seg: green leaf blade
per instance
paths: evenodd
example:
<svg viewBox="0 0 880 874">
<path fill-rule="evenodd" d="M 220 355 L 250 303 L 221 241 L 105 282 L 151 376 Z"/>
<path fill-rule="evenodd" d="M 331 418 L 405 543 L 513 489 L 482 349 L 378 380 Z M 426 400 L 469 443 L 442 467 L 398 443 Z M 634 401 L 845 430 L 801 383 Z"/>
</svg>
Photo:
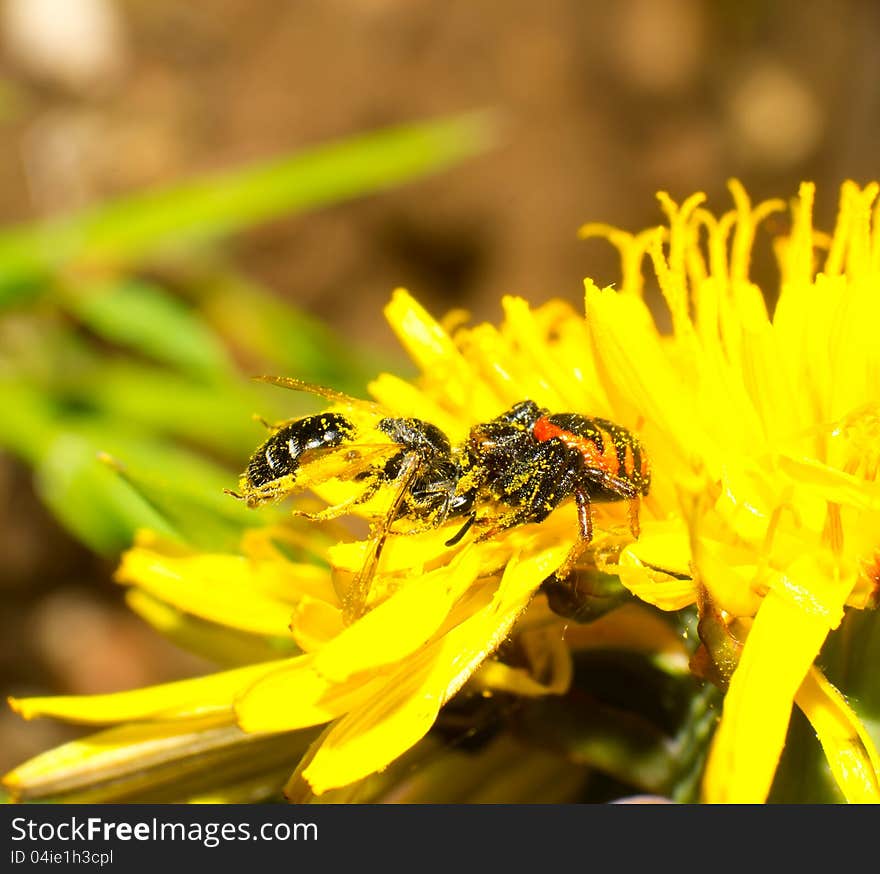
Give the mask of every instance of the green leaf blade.
<svg viewBox="0 0 880 874">
<path fill-rule="evenodd" d="M 167 250 L 176 250 L 230 235 L 282 215 L 292 215 L 404 184 L 447 168 L 487 149 L 493 140 L 493 119 L 488 113 L 473 113 L 461 116 L 389 128 L 309 149 L 290 156 L 156 191 L 140 193 L 41 225 L 12 228 L 0 234 L 0 306 L 7 306 L 34 295 L 60 270 L 120 269 Z"/>
</svg>

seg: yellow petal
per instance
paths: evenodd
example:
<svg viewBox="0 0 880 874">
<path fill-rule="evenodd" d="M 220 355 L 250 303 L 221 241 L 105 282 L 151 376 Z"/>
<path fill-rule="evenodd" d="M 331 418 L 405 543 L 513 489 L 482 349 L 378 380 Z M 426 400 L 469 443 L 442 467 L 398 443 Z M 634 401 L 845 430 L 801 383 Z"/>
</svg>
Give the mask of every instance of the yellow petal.
<svg viewBox="0 0 880 874">
<path fill-rule="evenodd" d="M 78 723 L 96 724 L 159 719 L 192 719 L 214 714 L 230 714 L 232 698 L 259 677 L 275 670 L 290 660 L 282 659 L 196 678 L 123 692 L 100 695 L 39 697 L 9 700 L 11 707 L 27 720 L 44 715 Z"/>
<path fill-rule="evenodd" d="M 451 550 L 444 544 L 460 526 L 459 522 L 450 530 L 449 526 L 409 536 L 389 537 L 382 551 L 379 571 L 384 574 L 395 574 L 409 571 L 415 576 L 416 571 L 432 561 L 450 556 Z M 334 568 L 354 573 L 361 571 L 371 546 L 370 539 L 345 543 L 338 543 L 328 549 L 328 557 Z"/>
<path fill-rule="evenodd" d="M 431 662 L 421 657 L 417 670 L 410 666 L 394 675 L 385 688 L 338 721 L 331 729 L 311 763 L 302 773 L 318 796 L 328 789 L 348 784 L 384 767 L 420 740 L 433 725 L 442 702 L 442 688 L 432 670 Z M 431 649 L 431 656 L 439 657 L 438 649 Z"/>
<path fill-rule="evenodd" d="M 410 356 L 436 389 L 436 393 L 453 409 L 461 410 L 494 408 L 498 401 L 481 380 L 437 321 L 403 289 L 397 289 L 385 309 L 386 318 Z"/>
<path fill-rule="evenodd" d="M 841 301 L 846 294 L 846 280 L 842 277 L 830 277 L 820 274 L 813 283 L 784 284 L 774 313 L 773 326 L 780 352 L 793 384 L 811 387 L 800 400 L 808 411 L 812 404 L 812 415 L 818 421 L 826 421 L 830 418 L 832 390 L 835 382 L 835 370 L 829 334 L 829 326 L 837 322 Z"/>
<path fill-rule="evenodd" d="M 125 554 L 115 577 L 120 583 L 137 586 L 155 597 L 184 611 L 216 623 L 251 633 L 286 637 L 290 618 L 290 605 L 264 594 L 252 584 L 253 574 L 249 561 L 244 557 L 229 555 L 197 555 L 185 557 L 174 557 L 137 547 Z"/>
<path fill-rule="evenodd" d="M 277 732 L 319 725 L 329 721 L 376 695 L 387 683 L 387 677 L 366 678 L 362 676 L 351 682 L 336 685 L 313 669 L 313 654 L 286 661 L 283 666 L 264 676 L 241 692 L 235 700 L 234 708 L 238 724 L 245 732 Z"/>
<path fill-rule="evenodd" d="M 288 604 L 295 604 L 304 596 L 323 599 L 331 603 L 336 602 L 336 594 L 327 568 L 312 564 L 294 562 L 286 560 L 269 560 L 251 561 L 247 581 L 250 586 L 271 599 L 282 601 Z"/>
<path fill-rule="evenodd" d="M 210 720 L 200 720 L 189 723 L 162 722 L 114 728 L 65 744 L 31 759 L 5 776 L 4 783 L 14 795 L 26 797 L 41 794 L 59 794 L 88 784 L 113 779 L 132 771 L 139 771 L 229 742 L 234 737 L 240 737 L 241 733 L 233 726 Z"/>
<path fill-rule="evenodd" d="M 813 556 L 805 555 L 790 566 L 771 587 L 755 617 L 725 699 L 723 717 L 714 739 L 704 778 L 704 795 L 707 802 L 762 803 L 768 794 L 784 742 L 793 700 L 830 629 L 838 623 L 851 583 L 841 583 L 827 577 Z"/>
<path fill-rule="evenodd" d="M 690 563 L 690 546 L 687 533 L 682 523 L 677 521 L 650 524 L 637 542 L 629 545 L 622 552 L 615 568 L 623 585 L 638 598 L 665 611 L 678 610 L 696 601 L 697 586 L 691 578 Z"/>
<path fill-rule="evenodd" d="M 463 420 L 438 403 L 427 393 L 411 383 L 392 374 L 382 373 L 367 386 L 370 393 L 376 400 L 399 416 L 415 417 L 434 424 L 453 440 L 463 439 L 472 423 Z"/>
<path fill-rule="evenodd" d="M 188 792 L 197 792 L 218 784 L 226 786 L 256 772 L 276 771 L 308 744 L 308 736 L 267 736 L 245 735 L 234 725 L 205 721 L 179 723 L 159 722 L 114 728 L 71 742 L 34 758 L 8 774 L 3 781 L 18 800 L 42 799 L 72 803 L 88 803 L 154 799 L 158 801 L 177 801 Z"/>
<path fill-rule="evenodd" d="M 539 370 L 530 369 L 524 366 L 523 356 L 508 343 L 496 327 L 487 323 L 482 323 L 467 331 L 462 331 L 456 338 L 463 354 L 473 367 L 477 375 L 491 391 L 495 399 L 495 406 L 485 408 L 492 417 L 524 397 L 535 397 L 540 401 L 554 396 L 554 392 Z"/>
<path fill-rule="evenodd" d="M 504 331 L 514 343 L 521 361 L 521 368 L 533 373 L 540 373 L 543 383 L 551 390 L 533 399 L 556 410 L 588 411 L 596 415 L 608 415 L 610 407 L 597 376 L 585 324 L 581 318 L 576 318 L 570 312 L 564 323 L 572 330 L 581 330 L 576 357 L 567 359 L 565 355 L 566 344 L 560 342 L 548 343 L 539 321 L 539 317 L 522 298 L 506 296 L 502 300 L 505 316 Z M 522 386 L 516 400 L 531 396 Z"/>
<path fill-rule="evenodd" d="M 734 616 L 753 616 L 757 611 L 761 603 L 761 596 L 755 587 L 758 573 L 757 558 L 754 552 L 732 545 L 704 538 L 698 541 L 699 555 L 695 563 L 699 571 L 701 580 L 709 591 L 713 600 L 723 609 Z"/>
<path fill-rule="evenodd" d="M 801 392 L 796 391 L 782 362 L 775 335 L 765 317 L 758 325 L 751 326 L 743 332 L 742 357 L 743 380 L 750 397 L 760 417 L 766 439 L 776 446 L 782 445 L 792 435 L 801 433 L 808 424 L 801 401 L 803 397 Z"/>
<path fill-rule="evenodd" d="M 672 364 L 665 353 L 647 307 L 640 299 L 632 295 L 619 295 L 611 289 L 599 289 L 588 280 L 585 284 L 587 320 L 596 349 L 600 373 L 616 409 L 623 411 L 625 420 L 636 421 L 640 418 L 663 434 L 663 441 L 674 455 L 677 469 L 690 470 L 692 458 L 699 457 L 712 469 L 717 468 L 719 461 L 714 448 L 702 428 L 694 394 L 684 377 Z"/>
<path fill-rule="evenodd" d="M 509 563 L 493 602 L 475 613 L 435 643 L 425 647 L 392 675 L 385 690 L 343 718 L 335 725 L 303 774 L 317 794 L 344 785 L 383 768 L 421 739 L 431 727 L 442 704 L 458 690 L 480 664 L 503 640 L 541 582 L 564 560 L 568 548 L 562 547 L 543 551 L 530 559 Z"/>
<path fill-rule="evenodd" d="M 283 656 L 296 654 L 297 648 L 291 640 L 274 638 L 270 639 L 242 632 L 202 620 L 180 611 L 138 589 L 131 589 L 126 594 L 126 603 L 136 613 L 174 643 L 223 667 L 236 667 L 269 661 Z"/>
<path fill-rule="evenodd" d="M 779 461 L 781 469 L 800 484 L 815 491 L 823 500 L 856 508 L 865 511 L 873 511 L 880 510 L 880 484 L 868 481 L 831 467 L 811 458 L 782 456 Z"/>
<path fill-rule="evenodd" d="M 796 701 L 814 727 L 824 750 L 835 779 L 849 803 L 880 803 L 880 757 L 867 731 L 838 690 L 814 666 L 807 674 L 797 693 Z"/>
<path fill-rule="evenodd" d="M 748 542 L 762 543 L 766 535 L 771 514 L 779 502 L 779 485 L 773 482 L 765 466 L 745 456 L 727 460 L 722 470 L 721 485 L 722 491 L 714 507 L 727 524 L 731 526 L 739 537 Z"/>
<path fill-rule="evenodd" d="M 650 521 L 643 525 L 639 539 L 627 547 L 627 551 L 645 564 L 657 569 L 661 569 L 671 574 L 690 576 L 691 552 L 689 532 L 683 520 L 679 519 L 658 521 Z"/>
<path fill-rule="evenodd" d="M 449 564 L 412 581 L 347 628 L 315 654 L 314 669 L 329 679 L 340 682 L 359 672 L 398 661 L 415 650 L 437 631 L 455 602 L 474 581 L 480 571 L 479 550 L 467 548 Z"/>
<path fill-rule="evenodd" d="M 332 605 L 322 600 L 304 597 L 295 609 L 291 625 L 293 636 L 299 647 L 306 652 L 311 652 L 322 647 L 342 632 L 344 627 L 341 608 Z"/>
</svg>

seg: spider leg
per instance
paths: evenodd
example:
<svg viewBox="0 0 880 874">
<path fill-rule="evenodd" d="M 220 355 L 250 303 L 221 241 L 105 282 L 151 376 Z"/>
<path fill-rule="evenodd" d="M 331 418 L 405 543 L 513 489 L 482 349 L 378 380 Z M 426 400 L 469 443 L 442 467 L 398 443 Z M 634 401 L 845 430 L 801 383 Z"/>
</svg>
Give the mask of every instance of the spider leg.
<svg viewBox="0 0 880 874">
<path fill-rule="evenodd" d="M 361 569 L 355 576 L 343 599 L 343 620 L 347 626 L 362 616 L 365 612 L 366 602 L 386 539 L 409 490 L 410 486 L 420 467 L 420 456 L 416 453 L 409 453 L 405 456 L 396 480 L 397 490 L 386 514 L 378 526 L 374 527 L 364 563 Z"/>
</svg>

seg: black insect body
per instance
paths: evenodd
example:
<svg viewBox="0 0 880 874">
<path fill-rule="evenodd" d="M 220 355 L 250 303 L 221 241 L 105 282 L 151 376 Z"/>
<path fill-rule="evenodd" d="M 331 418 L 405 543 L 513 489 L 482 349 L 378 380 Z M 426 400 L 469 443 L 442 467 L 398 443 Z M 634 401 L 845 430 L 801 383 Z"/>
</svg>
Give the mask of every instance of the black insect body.
<svg viewBox="0 0 880 874">
<path fill-rule="evenodd" d="M 244 476 L 243 488 L 249 504 L 253 505 L 280 496 L 278 486 L 288 477 L 294 476 L 306 453 L 337 448 L 345 442 L 353 440 L 356 434 L 355 426 L 342 414 L 332 412 L 306 417 L 281 426 L 272 435 L 251 457 Z"/>
<path fill-rule="evenodd" d="M 461 459 L 444 433 L 433 424 L 414 418 L 384 418 L 376 426 L 402 449 L 384 465 L 381 478 L 385 483 L 398 481 L 411 455 L 416 459 L 411 479 L 404 493 L 395 519 L 407 518 L 418 523 L 419 530 L 442 525 L 447 519 L 470 513 L 474 494 L 458 494 L 457 490 L 462 474 Z"/>
<path fill-rule="evenodd" d="M 592 502 L 629 501 L 630 525 L 634 536 L 638 536 L 639 499 L 650 490 L 650 473 L 646 451 L 631 432 L 607 420 L 571 413 L 551 414 L 526 399 L 497 418 L 472 428 L 467 443 L 466 479 L 472 508 L 469 523 L 475 519 L 475 510 L 487 505 L 496 505 L 502 512 L 479 520 L 483 539 L 520 524 L 542 521 L 567 498 L 574 498 L 577 506 L 580 538 L 562 569 L 569 569 L 592 537 Z"/>
<path fill-rule="evenodd" d="M 349 587 L 343 600 L 343 616 L 348 622 L 359 617 L 364 611 L 369 590 L 384 545 L 395 521 L 404 519 L 411 524 L 405 534 L 437 528 L 450 518 L 470 513 L 474 494 L 460 494 L 458 489 L 462 474 L 460 455 L 452 446 L 446 435 L 437 427 L 422 420 L 411 418 L 385 418 L 378 423 L 378 429 L 389 436 L 400 449 L 371 480 L 370 490 L 375 491 L 382 485 L 394 484 L 395 493 L 386 514 L 374 528 L 364 565 Z"/>
</svg>

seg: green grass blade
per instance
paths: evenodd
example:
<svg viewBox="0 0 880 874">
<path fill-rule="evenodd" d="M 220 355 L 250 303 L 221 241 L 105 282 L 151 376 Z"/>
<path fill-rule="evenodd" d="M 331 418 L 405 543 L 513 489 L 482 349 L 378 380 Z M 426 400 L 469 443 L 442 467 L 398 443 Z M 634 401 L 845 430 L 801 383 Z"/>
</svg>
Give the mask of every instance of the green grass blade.
<svg viewBox="0 0 880 874">
<path fill-rule="evenodd" d="M 76 432 L 62 432 L 53 441 L 35 468 L 36 488 L 44 502 L 65 528 L 94 551 L 111 556 L 129 545 L 137 529 L 148 528 L 172 537 L 179 537 L 173 526 L 130 486 L 100 463 L 94 442 Z"/>
<path fill-rule="evenodd" d="M 223 493 L 223 489 L 237 485 L 237 474 L 192 451 L 172 445 L 153 434 L 98 413 L 72 412 L 55 398 L 25 384 L 0 380 L 0 405 L 13 413 L 0 419 L 0 446 L 20 457 L 33 468 L 38 493 L 63 526 L 95 551 L 112 555 L 130 544 L 137 529 L 146 527 L 195 545 L 234 544 L 243 528 L 259 523 L 259 515 Z M 138 475 L 125 477 L 101 459 L 109 454 Z"/>
<path fill-rule="evenodd" d="M 192 546 L 210 550 L 231 550 L 237 548 L 245 529 L 278 522 L 287 515 L 278 506 L 269 506 L 253 509 L 217 488 L 209 488 L 199 483 L 193 484 L 178 476 L 167 476 L 141 468 L 114 457 L 103 456 L 102 461 L 124 481 L 173 527 L 183 541 Z"/>
<path fill-rule="evenodd" d="M 328 386 L 360 396 L 365 395 L 367 382 L 379 371 L 395 368 L 400 362 L 375 348 L 363 348 L 346 341 L 318 319 L 284 302 L 248 278 L 228 269 L 203 280 L 195 290 L 201 310 L 213 329 L 248 363 L 249 374 L 294 375 L 304 381 Z"/>
<path fill-rule="evenodd" d="M 180 300 L 156 285 L 135 278 L 89 286 L 81 291 L 64 293 L 62 304 L 84 324 L 97 334 L 110 342 L 123 346 L 195 376 L 209 378 L 226 375 L 233 371 L 233 365 L 221 343 L 198 316 Z"/>
<path fill-rule="evenodd" d="M 70 401 L 110 421 L 120 422 L 141 429 L 145 435 L 161 435 L 179 438 L 229 462 L 234 470 L 243 469 L 251 454 L 268 436 L 267 429 L 253 418 L 256 414 L 272 421 L 298 417 L 312 411 L 316 405 L 310 395 L 287 392 L 242 378 L 235 378 L 213 384 L 205 384 L 160 368 L 123 361 L 112 361 L 81 373 L 70 384 L 56 383 L 53 389 Z"/>
<path fill-rule="evenodd" d="M 293 214 L 393 187 L 447 168 L 487 148 L 492 138 L 491 118 L 483 112 L 456 117 L 395 127 L 316 147 L 285 158 L 151 192 L 138 194 L 41 225 L 12 229 L 0 235 L 0 306 L 40 293 L 40 286 L 58 270 L 73 267 L 89 269 L 126 266 L 156 252 L 220 238 L 276 217 Z"/>
</svg>

